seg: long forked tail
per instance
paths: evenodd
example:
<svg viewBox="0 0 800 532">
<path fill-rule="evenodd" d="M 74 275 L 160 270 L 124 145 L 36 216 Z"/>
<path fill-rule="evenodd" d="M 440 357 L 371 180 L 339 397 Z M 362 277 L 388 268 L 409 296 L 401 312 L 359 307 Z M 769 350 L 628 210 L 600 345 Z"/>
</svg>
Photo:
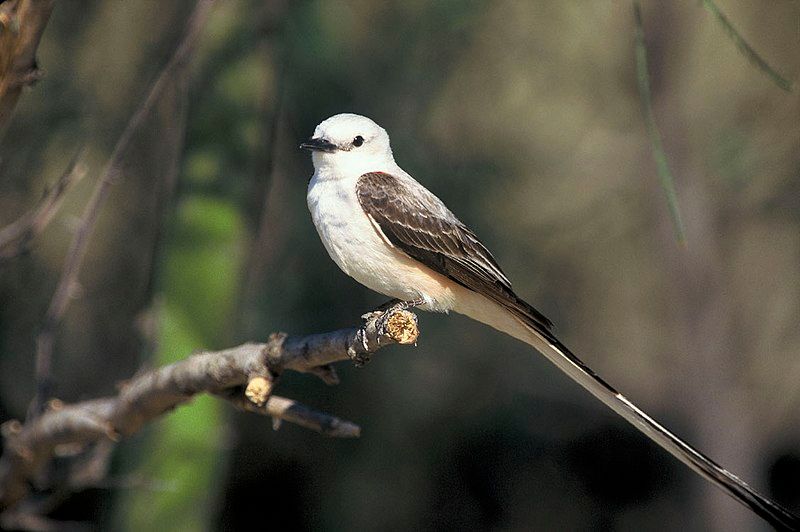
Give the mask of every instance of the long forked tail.
<svg viewBox="0 0 800 532">
<path fill-rule="evenodd" d="M 754 490 L 740 479 L 688 444 L 644 412 L 597 375 L 552 334 L 548 330 L 541 331 L 539 326 L 502 307 L 487 305 L 485 301 L 481 304 L 477 302 L 456 310 L 510 335 L 534 347 L 562 371 L 659 445 L 692 469 L 757 514 L 778 530 L 800 531 L 800 518 Z"/>
<path fill-rule="evenodd" d="M 800 530 L 800 518 L 754 490 L 743 481 L 685 442 L 636 406 L 597 375 L 557 339 L 546 339 L 536 331 L 531 331 L 536 339 L 536 348 L 564 372 L 617 413 L 682 462 L 744 505 L 748 507 L 778 530 Z"/>
</svg>

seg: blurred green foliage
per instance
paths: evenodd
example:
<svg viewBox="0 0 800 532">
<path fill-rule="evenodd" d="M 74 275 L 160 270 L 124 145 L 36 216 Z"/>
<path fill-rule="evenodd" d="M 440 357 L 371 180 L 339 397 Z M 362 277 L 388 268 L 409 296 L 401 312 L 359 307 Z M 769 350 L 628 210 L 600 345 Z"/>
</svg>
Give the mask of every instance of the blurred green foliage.
<svg viewBox="0 0 800 532">
<path fill-rule="evenodd" d="M 239 286 L 239 273 L 242 267 L 243 224 L 238 210 L 228 202 L 191 195 L 178 204 L 173 233 L 165 244 L 164 264 L 160 288 L 158 319 L 160 326 L 154 363 L 162 366 L 183 358 L 200 347 L 221 348 L 230 340 L 232 324 L 230 320 Z M 145 459 L 128 467 L 140 476 L 167 484 L 168 489 L 153 492 L 146 490 L 131 491 L 123 496 L 118 504 L 124 515 L 124 530 L 200 530 L 211 517 L 213 496 L 208 489 L 222 474 L 219 448 L 224 438 L 221 429 L 223 419 L 220 402 L 204 395 L 158 423 L 158 432 L 147 444 L 149 452 L 144 453 Z"/>
</svg>

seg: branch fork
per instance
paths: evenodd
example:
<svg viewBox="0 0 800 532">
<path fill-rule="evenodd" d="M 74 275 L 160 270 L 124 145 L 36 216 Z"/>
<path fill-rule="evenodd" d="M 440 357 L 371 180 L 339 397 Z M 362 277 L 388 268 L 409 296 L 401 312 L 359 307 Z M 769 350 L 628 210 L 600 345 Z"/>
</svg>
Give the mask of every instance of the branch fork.
<svg viewBox="0 0 800 532">
<path fill-rule="evenodd" d="M 371 354 L 388 345 L 414 343 L 419 333 L 416 315 L 406 310 L 391 309 L 366 314 L 360 327 L 304 336 L 292 336 L 281 333 L 271 335 L 266 343 L 250 343 L 220 351 L 199 352 L 170 365 L 140 373 L 121 385 L 117 395 L 71 404 L 52 399 L 42 414 L 23 423 L 13 421 L 3 425 L 4 449 L 0 462 L 0 512 L 12 510 L 28 497 L 34 480 L 38 478 L 50 460 L 64 449 L 83 450 L 103 442 L 116 442 L 135 433 L 145 425 L 192 399 L 195 395 L 206 393 L 225 399 L 240 409 L 272 417 L 276 424 L 285 421 L 305 427 L 331 437 L 358 437 L 361 429 L 353 423 L 315 410 L 290 399 L 272 395 L 278 380 L 286 369 L 315 375 L 328 384 L 339 383 L 332 363 L 352 359 L 357 365 L 368 360 Z"/>
</svg>

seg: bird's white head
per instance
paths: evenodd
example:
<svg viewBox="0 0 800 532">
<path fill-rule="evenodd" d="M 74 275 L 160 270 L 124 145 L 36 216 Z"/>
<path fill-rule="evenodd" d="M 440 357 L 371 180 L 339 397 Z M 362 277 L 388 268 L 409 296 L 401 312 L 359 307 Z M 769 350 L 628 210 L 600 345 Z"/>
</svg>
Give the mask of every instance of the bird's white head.
<svg viewBox="0 0 800 532">
<path fill-rule="evenodd" d="M 344 113 L 330 117 L 319 124 L 315 129 L 313 137 L 300 145 L 301 148 L 310 150 L 316 173 L 325 177 L 344 178 L 374 171 L 384 171 L 392 169 L 395 165 L 387 132 L 372 120 L 357 114 Z"/>
</svg>

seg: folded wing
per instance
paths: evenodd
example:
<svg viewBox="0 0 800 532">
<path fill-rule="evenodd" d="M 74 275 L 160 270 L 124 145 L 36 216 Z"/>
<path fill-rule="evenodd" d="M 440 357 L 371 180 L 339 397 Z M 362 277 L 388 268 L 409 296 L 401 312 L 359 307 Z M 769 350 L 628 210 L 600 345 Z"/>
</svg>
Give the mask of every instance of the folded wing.
<svg viewBox="0 0 800 532">
<path fill-rule="evenodd" d="M 356 186 L 360 205 L 388 240 L 396 247 L 433 270 L 470 289 L 485 296 L 506 308 L 533 326 L 546 337 L 551 337 L 552 322 L 542 314 L 515 294 L 508 279 L 491 254 L 472 231 L 465 226 L 438 198 L 423 187 L 416 184 L 409 184 L 397 177 L 383 172 L 372 172 L 361 175 Z"/>
</svg>

